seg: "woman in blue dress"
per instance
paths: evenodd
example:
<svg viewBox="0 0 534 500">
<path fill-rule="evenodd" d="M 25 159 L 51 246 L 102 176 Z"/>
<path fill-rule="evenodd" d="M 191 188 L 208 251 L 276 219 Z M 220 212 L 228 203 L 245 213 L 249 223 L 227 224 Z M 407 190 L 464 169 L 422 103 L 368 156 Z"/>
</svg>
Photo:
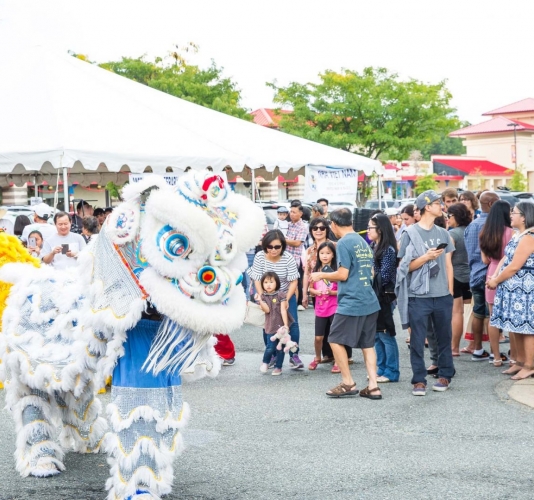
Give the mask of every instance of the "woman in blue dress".
<svg viewBox="0 0 534 500">
<path fill-rule="evenodd" d="M 487 287 L 491 289 L 497 289 L 490 325 L 508 332 L 515 337 L 517 357 L 517 364 L 505 372 L 513 374 L 512 379 L 517 380 L 525 379 L 534 375 L 534 203 L 526 202 L 519 202 L 511 211 L 511 226 L 518 232 L 506 247 L 503 259 L 493 276 L 488 278 Z"/>
</svg>

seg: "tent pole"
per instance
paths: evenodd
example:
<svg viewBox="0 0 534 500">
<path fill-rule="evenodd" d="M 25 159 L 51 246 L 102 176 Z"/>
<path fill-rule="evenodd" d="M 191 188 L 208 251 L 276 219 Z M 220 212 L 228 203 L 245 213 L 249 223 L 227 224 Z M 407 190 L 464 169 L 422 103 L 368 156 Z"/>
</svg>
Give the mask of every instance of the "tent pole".
<svg viewBox="0 0 534 500">
<path fill-rule="evenodd" d="M 380 211 L 382 208 L 382 203 L 381 186 L 381 182 L 380 175 L 378 175 L 378 207 Z"/>
<path fill-rule="evenodd" d="M 60 160 L 60 164 L 62 168 L 63 172 L 63 178 L 64 200 L 64 211 L 68 213 L 69 213 L 69 197 L 68 176 L 67 167 L 62 167 L 62 163 L 63 155 L 62 155 Z"/>
<path fill-rule="evenodd" d="M 252 196 L 252 200 L 254 204 L 256 200 L 256 189 L 255 174 L 254 169 L 251 169 L 251 178 Z"/>
</svg>

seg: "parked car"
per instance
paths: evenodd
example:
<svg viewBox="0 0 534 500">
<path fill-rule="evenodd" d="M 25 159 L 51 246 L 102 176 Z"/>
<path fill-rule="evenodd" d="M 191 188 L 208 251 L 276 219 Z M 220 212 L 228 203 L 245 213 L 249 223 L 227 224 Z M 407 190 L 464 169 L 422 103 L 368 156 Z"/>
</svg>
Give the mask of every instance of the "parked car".
<svg viewBox="0 0 534 500">
<path fill-rule="evenodd" d="M 14 223 L 18 215 L 24 215 L 30 218 L 30 221 L 33 222 L 33 216 L 34 212 L 30 206 L 5 206 L 7 209 L 7 214 L 3 217 Z"/>
<path fill-rule="evenodd" d="M 530 200 L 534 201 L 534 197 L 533 193 L 525 192 L 510 192 L 510 194 L 518 198 L 522 201 L 526 200 Z"/>
<path fill-rule="evenodd" d="M 401 204 L 399 200 L 392 200 L 390 199 L 386 200 L 382 199 L 380 202 L 380 209 L 389 208 L 400 208 Z M 364 208 L 369 209 L 375 210 L 379 209 L 379 200 L 369 200 L 365 203 Z"/>
<path fill-rule="evenodd" d="M 499 195 L 500 199 L 508 202 L 512 208 L 520 201 L 524 201 L 526 200 L 521 200 L 517 197 L 512 194 L 508 191 L 502 191 L 496 190 L 498 191 L 494 191 Z"/>
<path fill-rule="evenodd" d="M 410 204 L 415 204 L 416 198 L 408 198 L 400 200 L 400 207 L 401 209 Z"/>
</svg>

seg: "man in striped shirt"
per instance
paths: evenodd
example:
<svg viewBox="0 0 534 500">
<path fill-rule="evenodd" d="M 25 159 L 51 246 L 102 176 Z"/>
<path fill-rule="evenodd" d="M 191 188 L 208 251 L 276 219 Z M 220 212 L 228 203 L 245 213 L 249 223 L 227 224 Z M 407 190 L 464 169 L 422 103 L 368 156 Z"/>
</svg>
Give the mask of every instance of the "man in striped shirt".
<svg viewBox="0 0 534 500">
<path fill-rule="evenodd" d="M 304 245 L 309 233 L 308 225 L 302 220 L 303 208 L 299 201 L 293 201 L 290 210 L 290 221 L 286 236 L 287 250 L 295 259 L 297 267 L 299 270 L 298 293 L 298 310 L 306 310 L 302 304 L 303 292 L 302 288 L 303 276 L 303 270 L 301 260 L 302 252 Z"/>
</svg>

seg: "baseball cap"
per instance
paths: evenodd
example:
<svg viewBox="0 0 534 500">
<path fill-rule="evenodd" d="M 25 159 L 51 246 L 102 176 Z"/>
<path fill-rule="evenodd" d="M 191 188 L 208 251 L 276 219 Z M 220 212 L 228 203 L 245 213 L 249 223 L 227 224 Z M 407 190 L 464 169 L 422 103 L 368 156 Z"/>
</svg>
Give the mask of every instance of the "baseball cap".
<svg viewBox="0 0 534 500">
<path fill-rule="evenodd" d="M 288 208 L 284 206 L 280 206 L 277 210 L 278 213 L 287 213 L 289 212 Z"/>
<path fill-rule="evenodd" d="M 398 215 L 399 213 L 399 209 L 391 207 L 389 207 L 385 209 L 384 213 L 388 216 Z"/>
<path fill-rule="evenodd" d="M 427 190 L 419 195 L 416 199 L 416 205 L 419 210 L 436 201 L 441 199 L 441 196 L 437 194 L 434 190 Z"/>
<path fill-rule="evenodd" d="M 40 218 L 46 220 L 52 215 L 52 208 L 48 206 L 48 205 L 44 203 L 36 204 L 33 208 L 35 214 Z"/>
</svg>

